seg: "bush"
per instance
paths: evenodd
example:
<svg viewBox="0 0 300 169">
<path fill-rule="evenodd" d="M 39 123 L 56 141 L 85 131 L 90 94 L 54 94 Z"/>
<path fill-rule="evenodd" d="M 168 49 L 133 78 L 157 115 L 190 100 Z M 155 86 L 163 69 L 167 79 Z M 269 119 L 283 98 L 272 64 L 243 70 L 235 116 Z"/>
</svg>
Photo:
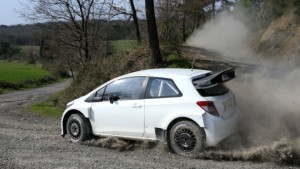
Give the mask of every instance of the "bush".
<svg viewBox="0 0 300 169">
<path fill-rule="evenodd" d="M 258 16 L 258 20 L 261 26 L 264 27 L 268 26 L 272 21 L 281 16 L 288 10 L 291 8 L 294 0 L 266 0 L 261 3 L 261 9 Z"/>
<path fill-rule="evenodd" d="M 263 0 L 265 1 L 257 0 L 242 0 L 238 1 L 238 6 L 240 6 L 247 10 L 245 13 L 248 15 L 248 14 L 253 15 L 255 12 L 255 16 L 258 23 L 263 28 L 269 25 L 272 21 L 281 16 L 288 10 L 292 9 L 295 5 L 297 8 L 296 12 L 300 14 L 300 1 L 298 0 Z"/>
<path fill-rule="evenodd" d="M 89 63 L 83 71 L 79 72 L 75 79 L 70 87 L 63 92 L 59 97 L 59 101 L 57 103 L 59 107 L 64 107 L 66 103 L 78 97 L 86 94 L 100 85 L 111 79 L 124 74 L 144 69 L 148 69 L 151 68 L 151 61 L 150 54 L 147 48 L 140 47 L 140 48 L 118 55 L 114 55 L 101 60 L 96 61 Z"/>
</svg>

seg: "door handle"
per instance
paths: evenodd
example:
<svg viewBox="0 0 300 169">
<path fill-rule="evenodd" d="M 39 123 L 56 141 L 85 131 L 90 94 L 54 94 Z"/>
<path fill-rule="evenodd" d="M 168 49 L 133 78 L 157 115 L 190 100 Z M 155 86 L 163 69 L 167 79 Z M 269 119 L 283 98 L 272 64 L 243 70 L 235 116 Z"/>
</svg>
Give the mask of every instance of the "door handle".
<svg viewBox="0 0 300 169">
<path fill-rule="evenodd" d="M 132 108 L 142 108 L 142 105 L 138 103 L 134 103 L 133 105 L 132 103 Z"/>
</svg>

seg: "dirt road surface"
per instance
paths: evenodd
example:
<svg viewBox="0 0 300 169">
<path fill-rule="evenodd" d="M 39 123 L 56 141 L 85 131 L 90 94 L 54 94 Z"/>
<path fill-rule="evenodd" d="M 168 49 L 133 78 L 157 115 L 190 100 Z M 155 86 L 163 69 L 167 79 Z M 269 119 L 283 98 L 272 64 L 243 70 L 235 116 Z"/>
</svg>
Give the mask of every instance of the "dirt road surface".
<svg viewBox="0 0 300 169">
<path fill-rule="evenodd" d="M 59 91 L 68 86 L 70 81 L 65 82 L 42 88 L 17 92 L 8 94 L 0 95 L 0 169 L 13 168 L 28 168 L 32 169 L 39 168 L 70 168 L 74 169 L 81 168 L 226 168 L 230 169 L 239 168 L 293 168 L 289 166 L 283 166 L 273 163 L 262 163 L 231 161 L 219 161 L 192 159 L 183 157 L 170 153 L 161 145 L 157 145 L 151 148 L 139 147 L 129 150 L 121 151 L 105 148 L 76 144 L 72 143 L 67 139 L 60 137 L 60 119 L 45 118 L 27 113 L 21 111 L 20 107 L 29 105 L 47 98 L 51 94 Z"/>
</svg>

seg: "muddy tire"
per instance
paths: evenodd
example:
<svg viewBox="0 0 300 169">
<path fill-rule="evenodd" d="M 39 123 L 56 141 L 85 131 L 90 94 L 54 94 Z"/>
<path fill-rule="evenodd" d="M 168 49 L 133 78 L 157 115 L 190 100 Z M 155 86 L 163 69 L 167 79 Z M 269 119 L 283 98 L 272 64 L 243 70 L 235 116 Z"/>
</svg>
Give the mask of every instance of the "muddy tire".
<svg viewBox="0 0 300 169">
<path fill-rule="evenodd" d="M 176 153 L 183 156 L 192 157 L 197 157 L 199 154 L 203 149 L 204 148 L 205 134 L 204 130 L 197 125 L 193 122 L 189 121 L 182 121 L 178 122 L 171 128 L 168 143 L 169 143 L 169 147 Z"/>
<path fill-rule="evenodd" d="M 67 133 L 70 137 L 72 142 L 77 143 L 78 143 L 82 142 L 91 138 L 92 134 L 91 130 L 91 126 L 89 122 L 83 115 L 79 114 L 73 114 L 68 118 L 66 126 L 67 132 Z"/>
</svg>

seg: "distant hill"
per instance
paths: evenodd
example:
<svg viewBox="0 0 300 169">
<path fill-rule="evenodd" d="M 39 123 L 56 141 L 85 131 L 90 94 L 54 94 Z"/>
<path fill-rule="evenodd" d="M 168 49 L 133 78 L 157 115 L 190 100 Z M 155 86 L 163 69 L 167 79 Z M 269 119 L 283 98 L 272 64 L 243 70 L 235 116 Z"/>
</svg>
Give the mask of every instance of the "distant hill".
<svg viewBox="0 0 300 169">
<path fill-rule="evenodd" d="M 14 25 L 12 26 L 0 25 L 0 41 L 4 41 L 9 42 L 15 45 L 37 45 L 38 43 L 39 35 L 38 31 L 39 33 L 38 27 L 35 25 Z"/>
<path fill-rule="evenodd" d="M 4 25 L 0 25 L 0 42 L 5 41 L 15 45 L 39 45 L 42 35 L 42 30 L 40 26 L 45 26 L 45 24 L 57 24 L 55 23 L 44 23 L 40 24 L 18 25 L 8 26 Z M 105 21 L 104 20 L 102 24 L 106 31 L 103 31 L 103 36 L 105 39 L 102 40 L 108 40 L 131 39 L 135 39 L 135 28 L 133 22 L 131 21 L 128 22 L 123 20 L 114 20 L 109 22 Z M 147 32 L 146 21 L 144 20 L 140 20 L 139 23 L 141 35 L 144 40 L 147 36 Z"/>
</svg>

